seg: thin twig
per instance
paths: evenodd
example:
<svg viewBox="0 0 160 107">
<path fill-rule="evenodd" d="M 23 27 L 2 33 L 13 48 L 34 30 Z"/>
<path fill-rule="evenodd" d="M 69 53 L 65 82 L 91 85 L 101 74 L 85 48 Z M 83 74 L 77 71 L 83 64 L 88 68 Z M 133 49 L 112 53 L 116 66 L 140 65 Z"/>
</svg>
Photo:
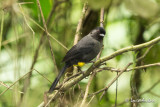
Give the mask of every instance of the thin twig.
<svg viewBox="0 0 160 107">
<path fill-rule="evenodd" d="M 49 105 L 54 98 L 54 97 L 58 96 L 59 93 L 60 95 L 59 91 L 60 90 L 56 91 L 57 92 L 53 95 L 55 96 L 52 96 L 52 97 L 45 106 L 46 107 Z"/>
<path fill-rule="evenodd" d="M 100 15 L 100 26 L 103 27 L 104 27 L 104 23 L 103 25 L 104 21 L 104 8 L 101 8 Z"/>
<path fill-rule="evenodd" d="M 156 85 L 160 83 L 160 80 L 159 80 L 153 84 L 150 88 L 143 92 L 138 95 L 141 96 L 146 93 L 150 91 L 156 86 L 158 86 Z"/>
<path fill-rule="evenodd" d="M 0 97 L 2 95 L 9 89 L 13 86 L 20 80 L 26 76 L 31 72 L 33 72 L 31 71 L 29 72 L 28 72 L 20 78 L 17 80 L 5 90 L 0 94 Z"/>
<path fill-rule="evenodd" d="M 44 75 L 43 77 L 43 73 L 42 75 L 38 70 L 34 69 L 32 71 L 28 72 L 16 81 L 12 84 L 13 85 L 8 86 L 1 82 L 0 83 L 1 84 L 7 88 L 7 89 L 3 91 L 0 95 L 0 96 L 5 93 L 8 89 L 13 89 L 11 87 L 13 86 L 20 80 L 26 76 L 31 72 L 34 70 L 35 71 L 39 74 L 45 79 L 51 83 L 52 83 L 52 82 L 48 80 Z M 25 92 L 18 91 L 23 94 Z"/>
<path fill-rule="evenodd" d="M 68 48 L 59 41 L 53 36 L 48 32 L 45 32 L 45 29 L 35 21 L 31 18 L 28 16 L 24 14 L 24 16 L 36 25 L 42 30 L 46 33 L 48 33 L 49 36 L 61 46 L 65 49 L 68 50 Z"/>
<path fill-rule="evenodd" d="M 118 79 L 117 77 L 116 84 L 116 92 L 115 103 L 115 107 L 117 107 L 117 98 L 118 94 L 117 96 L 118 92 Z M 118 73 L 117 71 L 117 75 L 118 77 Z"/>
<path fill-rule="evenodd" d="M 26 4 L 34 4 L 34 2 L 21 2 L 17 4 L 23 5 Z"/>
<path fill-rule="evenodd" d="M 85 16 L 85 14 L 88 8 L 88 3 L 84 3 L 83 10 L 82 11 L 82 15 L 80 19 L 77 27 L 75 36 L 74 41 L 74 45 L 77 44 L 78 41 L 81 34 L 82 26 L 84 22 Z"/>
<path fill-rule="evenodd" d="M 153 46 L 153 45 L 149 47 L 142 56 L 137 59 L 136 58 L 136 62 L 138 62 L 144 58 L 148 53 Z"/>
<path fill-rule="evenodd" d="M 32 28 L 29 24 L 25 16 L 24 11 L 21 5 L 19 4 L 18 4 L 20 8 L 20 10 L 24 18 L 24 20 L 29 29 L 32 31 L 33 35 L 33 49 L 34 47 L 34 43 L 35 39 L 34 41 L 35 34 L 34 30 Z"/>
<path fill-rule="evenodd" d="M 11 88 L 9 88 L 9 86 L 4 83 L 1 81 L 0 80 L 0 84 L 5 87 L 10 89 L 10 90 L 14 90 Z M 23 92 L 19 91 L 17 91 L 21 94 L 23 94 Z"/>
<path fill-rule="evenodd" d="M 24 18 L 24 20 L 29 29 L 32 31 L 33 35 L 34 38 L 35 32 L 34 31 L 27 21 L 27 20 L 24 13 L 22 6 L 19 4 L 18 4 L 20 8 L 22 14 Z"/>
<path fill-rule="evenodd" d="M 83 93 L 78 83 L 78 87 L 80 91 L 80 95 L 79 93 L 75 106 L 74 104 L 74 107 L 78 107 L 80 102 L 81 101 L 79 101 L 82 96 Z"/>
<path fill-rule="evenodd" d="M 149 93 L 155 96 L 160 98 L 160 95 L 157 94 L 151 91 Z"/>
<path fill-rule="evenodd" d="M 88 96 L 89 88 L 91 83 L 93 79 L 96 74 L 96 72 L 93 72 L 93 73 L 90 77 L 85 91 L 85 95 L 84 96 L 81 104 L 80 107 L 84 107 L 86 100 Z"/>
<path fill-rule="evenodd" d="M 156 63 L 150 64 L 139 66 L 137 66 L 133 68 L 128 69 L 124 72 L 128 72 L 134 70 L 142 69 L 156 66 L 160 66 L 160 62 Z M 104 67 L 102 68 L 98 68 L 100 69 L 96 72 L 99 72 L 103 70 L 109 70 L 113 72 L 113 71 L 118 72 L 122 71 L 120 70 L 122 69 L 118 69 L 110 67 Z"/>
<path fill-rule="evenodd" d="M 45 79 L 52 84 L 53 83 L 42 74 L 37 70 L 36 69 L 32 69 L 34 70 Z"/>
<path fill-rule="evenodd" d="M 28 36 L 26 35 L 28 34 L 23 34 L 22 36 L 18 36 L 16 39 L 15 37 L 11 39 L 3 41 L 1 46 L 4 46 L 10 43 L 23 38 Z"/>
<path fill-rule="evenodd" d="M 107 90 L 108 90 L 109 87 L 117 80 L 118 77 L 125 71 L 126 71 L 127 69 L 132 63 L 129 63 L 126 67 L 120 71 L 120 73 L 106 87 L 96 92 L 92 93 L 90 96 L 95 95 L 100 93 L 103 92 L 103 94 L 101 95 L 100 100 Z M 104 92 L 103 91 L 104 91 Z"/>
<path fill-rule="evenodd" d="M 101 8 L 100 13 L 100 26 L 103 27 L 104 27 L 104 23 L 103 25 L 104 21 L 104 8 Z M 102 48 L 98 55 L 97 56 L 96 61 L 100 58 L 102 51 L 104 47 L 102 47 Z"/>
<path fill-rule="evenodd" d="M 53 62 L 54 64 L 55 70 L 58 74 L 58 70 L 55 58 L 52 47 L 51 42 L 49 37 L 46 23 L 44 17 L 40 4 L 39 0 L 37 0 L 37 2 L 41 15 L 43 21 L 44 29 L 45 27 L 45 32 L 47 32 L 47 34 L 46 35 L 48 40 L 51 53 Z"/>
<path fill-rule="evenodd" d="M 102 96 L 101 94 L 100 101 L 105 94 L 108 89 L 119 77 L 120 75 L 121 77 L 121 75 L 125 70 L 126 72 L 126 70 L 129 66 L 133 64 L 134 63 L 130 63 L 116 76 L 108 85 L 108 86 L 92 94 L 97 94 L 103 91 Z"/>
<path fill-rule="evenodd" d="M 135 70 L 140 69 L 142 69 L 155 66 L 160 66 L 160 63 L 152 63 L 154 64 L 149 64 L 141 66 L 138 66 L 134 68 L 128 69 L 127 71 Z"/>
<path fill-rule="evenodd" d="M 2 16 L 1 14 L 2 18 L 1 21 L 1 25 L 0 38 L 0 51 L 1 53 L 1 48 L 2 42 L 1 44 L 2 40 L 3 32 L 4 18 L 4 11 L 2 11 Z"/>
<path fill-rule="evenodd" d="M 95 96 L 92 96 L 86 107 L 88 107 L 88 106 L 91 102 Z"/>
</svg>

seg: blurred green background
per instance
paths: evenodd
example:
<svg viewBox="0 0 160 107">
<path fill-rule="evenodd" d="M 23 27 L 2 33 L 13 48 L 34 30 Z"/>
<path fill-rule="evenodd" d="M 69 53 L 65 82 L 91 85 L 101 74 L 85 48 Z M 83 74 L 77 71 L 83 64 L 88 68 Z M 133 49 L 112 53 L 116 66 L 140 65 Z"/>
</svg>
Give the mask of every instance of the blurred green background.
<svg viewBox="0 0 160 107">
<path fill-rule="evenodd" d="M 43 25 L 41 16 L 37 4 L 36 0 L 0 0 L 0 15 L 1 31 L 0 40 L 1 44 L 0 57 L 0 94 L 9 86 L 28 72 L 29 72 L 34 58 L 35 52 L 39 44 L 40 39 L 43 33 Z M 87 34 L 90 30 L 99 25 L 99 14 L 101 6 L 105 8 L 105 18 L 104 23 L 106 31 L 106 35 L 103 42 L 104 44 L 104 48 L 101 57 L 109 55 L 117 50 L 125 47 L 143 43 L 151 40 L 159 36 L 160 30 L 160 0 L 102 0 L 97 2 L 97 0 L 88 0 L 89 8 L 88 15 L 83 26 L 83 32 L 81 36 L 82 37 Z M 83 3 L 87 0 L 65 0 L 61 2 L 54 0 L 40 0 L 42 9 L 46 22 L 54 6 L 54 11 L 48 26 L 48 31 L 52 36 L 53 38 L 50 37 L 51 42 L 58 69 L 60 70 L 63 66 L 62 60 L 67 50 L 54 40 L 53 37 L 69 49 L 73 46 L 74 38 L 79 20 L 82 14 Z M 31 79 L 28 91 L 24 94 L 22 93 L 25 85 L 26 76 L 18 81 L 13 87 L 0 96 L 0 107 L 34 107 L 39 105 L 43 100 L 44 92 L 48 91 L 51 83 L 34 70 L 31 76 Z M 160 67 L 153 67 L 136 71 L 125 72 L 118 80 L 118 90 L 117 105 L 136 95 L 132 87 L 136 87 L 136 93 L 141 93 L 148 89 L 156 82 L 160 79 Z M 44 76 L 51 81 L 53 81 L 57 74 L 53 63 L 48 41 L 45 34 L 43 42 L 38 53 L 38 58 L 33 68 L 40 72 Z M 81 88 L 80 90 L 76 84 L 75 89 L 75 93 L 71 95 L 73 88 L 65 94 L 65 98 L 63 102 L 57 101 L 51 106 L 59 106 L 63 104 L 69 107 L 72 106 L 78 106 L 77 104 L 81 103 L 83 97 L 79 97 L 84 92 L 89 79 L 83 79 L 79 84 Z M 114 59 L 108 61 L 106 66 L 123 69 L 129 62 L 134 62 L 136 57 L 142 56 L 146 49 L 144 49 L 138 52 L 127 52 L 114 58 Z M 90 107 L 109 107 L 115 105 L 116 89 L 116 84 L 114 83 L 109 89 L 101 101 L 99 100 L 100 94 L 96 95 L 89 104 Z M 118 74 L 115 72 L 107 71 L 103 71 L 98 73 L 92 82 L 89 92 L 90 93 L 97 91 L 108 85 L 107 84 Z M 150 99 L 156 101 L 153 103 L 140 103 L 139 105 L 143 107 L 160 107 L 160 84 L 158 84 L 150 91 L 140 96 L 139 99 Z M 138 65 L 142 65 L 160 62 L 160 43 L 154 45 L 147 55 Z M 133 106 L 130 102 L 119 105 L 123 107 Z M 87 64 L 81 70 L 86 70 L 91 64 Z M 89 102 L 91 98 L 87 98 L 87 102 Z M 131 68 L 137 65 L 136 64 L 135 64 Z"/>
</svg>

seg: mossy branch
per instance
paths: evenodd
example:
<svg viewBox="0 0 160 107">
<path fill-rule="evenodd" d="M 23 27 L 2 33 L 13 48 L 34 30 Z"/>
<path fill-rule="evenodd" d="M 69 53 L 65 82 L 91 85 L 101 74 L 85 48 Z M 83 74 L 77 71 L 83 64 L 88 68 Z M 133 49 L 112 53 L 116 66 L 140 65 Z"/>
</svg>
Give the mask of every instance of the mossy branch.
<svg viewBox="0 0 160 107">
<path fill-rule="evenodd" d="M 88 68 L 86 72 L 83 73 L 85 74 L 82 74 L 68 81 L 63 84 L 61 84 L 57 87 L 61 86 L 61 88 L 56 93 L 49 96 L 51 102 L 51 100 L 54 100 L 60 96 L 60 92 L 63 91 L 63 92 L 67 90 L 72 87 L 72 86 L 76 84 L 80 81 L 86 77 L 90 75 L 90 74 L 94 69 L 98 67 L 103 63 L 111 59 L 113 59 L 113 58 L 126 52 L 133 51 L 135 51 L 146 48 L 158 43 L 160 41 L 160 37 L 158 37 L 148 42 L 142 44 L 131 46 L 118 50 L 111 54 L 102 58 L 101 58 L 95 62 L 92 66 Z M 44 102 L 42 102 L 39 106 L 39 107 L 44 106 Z"/>
</svg>

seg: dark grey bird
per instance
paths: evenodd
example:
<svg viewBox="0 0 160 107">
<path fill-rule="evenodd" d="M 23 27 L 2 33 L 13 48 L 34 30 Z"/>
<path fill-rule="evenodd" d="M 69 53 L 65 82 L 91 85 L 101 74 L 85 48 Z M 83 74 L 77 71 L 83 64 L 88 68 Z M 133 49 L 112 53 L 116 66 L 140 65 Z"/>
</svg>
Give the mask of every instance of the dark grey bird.
<svg viewBox="0 0 160 107">
<path fill-rule="evenodd" d="M 48 92 L 51 93 L 52 93 L 56 86 L 59 80 L 63 74 L 64 74 L 66 69 L 74 65 L 76 65 L 80 67 L 84 65 L 84 64 L 89 62 L 97 56 L 101 49 L 103 45 L 103 39 L 105 35 L 105 31 L 104 28 L 100 27 L 96 27 L 98 28 L 93 29 L 88 35 L 84 37 L 75 45 L 68 51 L 63 59 L 63 62 L 65 62 L 65 64 L 61 71 L 60 71 L 58 75 L 52 84 Z"/>
</svg>

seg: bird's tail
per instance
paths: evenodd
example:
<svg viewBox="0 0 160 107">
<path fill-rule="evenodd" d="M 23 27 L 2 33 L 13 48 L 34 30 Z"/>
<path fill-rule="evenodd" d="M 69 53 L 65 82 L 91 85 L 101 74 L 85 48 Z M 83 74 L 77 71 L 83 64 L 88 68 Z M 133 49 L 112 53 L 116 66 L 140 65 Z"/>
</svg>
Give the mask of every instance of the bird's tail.
<svg viewBox="0 0 160 107">
<path fill-rule="evenodd" d="M 61 77 L 64 73 L 65 71 L 68 67 L 66 64 L 65 65 L 61 70 L 56 78 L 52 84 L 48 92 L 51 93 L 52 93 L 56 86 Z"/>
</svg>

